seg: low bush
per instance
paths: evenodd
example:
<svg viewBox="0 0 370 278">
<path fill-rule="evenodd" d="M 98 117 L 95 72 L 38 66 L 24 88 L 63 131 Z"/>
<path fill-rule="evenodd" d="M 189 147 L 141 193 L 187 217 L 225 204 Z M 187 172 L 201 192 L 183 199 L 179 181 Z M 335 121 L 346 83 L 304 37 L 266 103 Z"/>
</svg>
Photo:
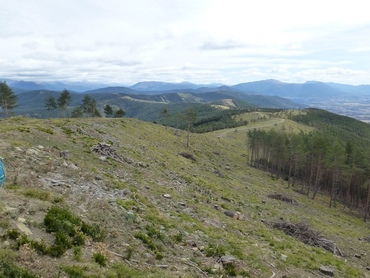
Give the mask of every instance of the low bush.
<svg viewBox="0 0 370 278">
<path fill-rule="evenodd" d="M 93 256 L 94 262 L 98 263 L 101 267 L 105 267 L 107 263 L 107 258 L 101 253 L 94 253 Z"/>
</svg>

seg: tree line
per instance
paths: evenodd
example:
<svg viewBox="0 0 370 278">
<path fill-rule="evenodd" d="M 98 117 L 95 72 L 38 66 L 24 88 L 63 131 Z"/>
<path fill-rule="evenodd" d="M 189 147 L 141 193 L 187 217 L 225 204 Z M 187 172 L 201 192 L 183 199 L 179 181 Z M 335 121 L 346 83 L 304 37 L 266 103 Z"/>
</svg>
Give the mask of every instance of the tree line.
<svg viewBox="0 0 370 278">
<path fill-rule="evenodd" d="M 87 117 L 102 117 L 102 116 L 98 109 L 96 100 L 88 95 L 85 95 L 82 102 L 79 106 L 73 108 L 71 115 L 69 115 L 68 108 L 72 101 L 72 97 L 69 91 L 65 89 L 60 94 L 58 98 L 56 98 L 52 95 L 47 96 L 44 103 L 46 110 L 50 113 L 57 110 L 61 112 L 61 116 L 66 117 L 70 116 L 74 118 Z M 10 110 L 14 109 L 17 105 L 17 97 L 10 87 L 8 86 L 6 82 L 0 82 L 0 106 L 2 109 L 4 117 L 6 118 L 9 116 Z M 106 104 L 103 110 L 106 117 L 115 118 L 120 118 L 125 116 L 125 111 L 121 108 L 115 111 L 114 111 L 113 107 L 108 104 Z"/>
<path fill-rule="evenodd" d="M 98 109 L 96 100 L 88 95 L 85 95 L 80 105 L 73 108 L 71 115 L 72 118 L 91 117 L 102 117 L 102 116 Z M 48 111 L 52 111 L 58 109 L 65 112 L 69 116 L 67 112 L 66 112 L 68 107 L 72 100 L 71 95 L 69 91 L 65 89 L 56 100 L 52 94 L 48 96 L 45 101 L 45 106 Z M 119 118 L 125 116 L 125 111 L 121 108 L 116 111 L 114 111 L 112 107 L 108 104 L 106 104 L 103 111 L 106 117 L 113 118 L 111 117 Z"/>
<path fill-rule="evenodd" d="M 339 201 L 347 207 L 361 209 L 365 220 L 369 218 L 370 195 L 370 163 L 369 158 L 370 150 L 358 145 L 353 141 L 344 142 L 337 138 L 321 132 L 317 131 L 306 133 L 301 132 L 297 134 L 273 130 L 268 131 L 255 129 L 248 132 L 248 148 L 250 163 L 252 166 L 269 171 L 278 178 L 282 177 L 288 180 L 288 186 L 300 185 L 303 192 L 314 199 L 319 191 L 330 195 L 330 201 L 329 206 L 336 206 Z"/>
</svg>

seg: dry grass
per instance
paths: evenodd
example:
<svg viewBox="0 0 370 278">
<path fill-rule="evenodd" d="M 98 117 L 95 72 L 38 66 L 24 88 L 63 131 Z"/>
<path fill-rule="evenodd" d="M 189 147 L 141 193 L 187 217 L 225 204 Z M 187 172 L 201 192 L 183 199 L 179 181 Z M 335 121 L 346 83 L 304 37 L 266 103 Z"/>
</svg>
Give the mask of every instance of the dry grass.
<svg viewBox="0 0 370 278">
<path fill-rule="evenodd" d="M 332 264 L 339 277 L 364 277 L 363 268 L 370 262 L 364 259 L 360 261 L 353 258 L 354 253 L 366 253 L 366 247 L 358 239 L 368 235 L 368 225 L 338 208 L 328 209 L 326 196 L 319 196 L 315 202 L 287 187 L 286 181 L 272 179 L 270 175 L 247 166 L 246 130 L 253 127 L 284 129 L 288 132 L 306 129 L 285 119 L 255 113 L 243 116 L 248 120 L 266 118 L 244 127 L 205 134 L 190 134 L 190 148 L 186 148 L 186 132 L 132 119 L 69 119 L 38 120 L 21 118 L 1 121 L 0 130 L 2 137 L 0 151 L 8 167 L 8 179 L 4 190 L 6 198 L 1 199 L 2 207 L 15 207 L 3 222 L 6 229 L 14 226 L 16 218 L 25 216 L 31 208 L 21 200 L 37 204 L 40 208 L 51 206 L 56 198 L 60 200 L 84 220 L 101 225 L 108 230 L 107 239 L 99 246 L 86 245 L 81 250 L 81 261 L 78 269 L 71 253 L 55 261 L 46 259 L 41 262 L 36 256 L 34 261 L 23 263 L 38 272 L 41 267 L 58 270 L 63 266 L 69 271 L 81 269 L 86 275 L 97 269 L 101 278 L 111 273 L 114 278 L 122 271 L 136 273 L 137 277 L 171 277 L 184 275 L 188 277 L 219 276 L 226 273 L 226 269 L 214 269 L 219 251 L 236 258 L 238 262 L 236 269 L 239 276 L 252 277 L 270 277 L 274 271 L 278 276 L 303 277 L 314 274 L 320 264 Z M 306 245 L 264 225 L 260 220 L 275 221 L 282 217 L 289 222 L 305 221 L 337 244 L 347 256 L 347 261 L 336 259 L 333 255 Z M 113 146 L 124 162 L 101 158 L 90 151 L 91 147 L 102 141 Z M 297 201 L 296 206 L 266 197 L 272 192 L 278 192 Z M 98 252 L 110 257 L 106 267 L 99 267 L 93 260 L 93 254 Z M 238 211 L 247 217 L 244 221 L 235 220 L 224 215 L 223 210 Z M 30 229 L 40 238 L 45 235 L 37 224 Z M 69 150 L 70 155 L 68 161 L 59 157 L 60 150 Z M 41 214 L 47 211 L 40 209 L 34 214 L 36 223 L 41 223 Z M 191 153 L 197 160 L 184 159 L 179 153 Z M 136 270 L 140 265 L 143 272 L 139 275 Z M 10 248 L 2 244 L 2 252 Z M 214 252 L 204 252 L 210 246 Z M 281 254 L 287 255 L 288 259 L 282 260 Z M 27 181 L 27 177 L 32 177 L 32 182 Z M 127 260 L 122 264 L 122 256 Z"/>
</svg>

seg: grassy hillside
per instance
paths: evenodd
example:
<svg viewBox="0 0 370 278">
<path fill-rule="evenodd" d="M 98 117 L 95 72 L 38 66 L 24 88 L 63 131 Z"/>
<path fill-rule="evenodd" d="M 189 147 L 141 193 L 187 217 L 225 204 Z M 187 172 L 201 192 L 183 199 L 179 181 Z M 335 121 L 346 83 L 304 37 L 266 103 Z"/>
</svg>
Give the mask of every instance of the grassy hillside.
<svg viewBox="0 0 370 278">
<path fill-rule="evenodd" d="M 362 221 L 356 212 L 338 207 L 329 209 L 327 196 L 319 196 L 313 201 L 300 193 L 296 187 L 288 189 L 285 180 L 276 180 L 266 173 L 248 166 L 247 137 L 246 130 L 253 128 L 279 129 L 293 131 L 308 131 L 313 129 L 273 114 L 256 112 L 237 116 L 249 122 L 248 126 L 202 134 L 190 134 L 190 148 L 186 148 L 186 132 L 132 119 L 54 119 L 40 120 L 17 117 L 0 121 L 0 153 L 7 167 L 7 181 L 1 190 L 0 249 L 1 274 L 7 278 L 11 270 L 14 277 L 137 277 L 323 277 L 318 268 L 325 266 L 333 269 L 336 277 L 370 277 L 369 242 L 362 240 L 370 235 L 369 224 Z M 322 248 L 308 245 L 271 226 L 272 223 L 303 223 L 335 243 L 343 255 L 332 253 Z M 272 197 L 276 192 L 294 201 L 289 203 Z M 104 150 L 105 154 L 93 152 L 91 148 Z M 228 216 L 239 214 L 243 215 L 239 220 Z M 111 146 L 103 145 L 97 146 L 103 142 Z"/>
</svg>

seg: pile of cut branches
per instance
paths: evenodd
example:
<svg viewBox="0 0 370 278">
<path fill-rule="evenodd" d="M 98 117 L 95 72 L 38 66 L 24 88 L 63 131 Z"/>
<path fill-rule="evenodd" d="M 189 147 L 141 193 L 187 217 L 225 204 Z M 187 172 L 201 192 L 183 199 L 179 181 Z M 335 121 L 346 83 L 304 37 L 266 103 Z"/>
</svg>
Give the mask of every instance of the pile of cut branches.
<svg viewBox="0 0 370 278">
<path fill-rule="evenodd" d="M 283 195 L 281 194 L 276 193 L 268 195 L 269 198 L 276 199 L 284 202 L 293 204 L 297 204 L 297 202 L 293 199 Z"/>
<path fill-rule="evenodd" d="M 370 243 L 370 236 L 366 237 L 364 239 L 365 241 Z"/>
<path fill-rule="evenodd" d="M 321 232 L 312 230 L 307 224 L 302 223 L 294 224 L 296 223 L 280 222 L 278 223 L 272 223 L 272 227 L 281 230 L 286 234 L 295 238 L 310 246 L 314 246 L 323 248 L 334 254 L 338 253 L 339 255 L 344 256 L 340 250 L 333 241 L 327 239 L 322 236 Z"/>
<path fill-rule="evenodd" d="M 96 153 L 103 156 L 109 157 L 119 162 L 125 162 L 125 161 L 121 156 L 117 154 L 116 150 L 110 145 L 106 143 L 99 143 L 90 148 L 93 153 Z"/>
</svg>

